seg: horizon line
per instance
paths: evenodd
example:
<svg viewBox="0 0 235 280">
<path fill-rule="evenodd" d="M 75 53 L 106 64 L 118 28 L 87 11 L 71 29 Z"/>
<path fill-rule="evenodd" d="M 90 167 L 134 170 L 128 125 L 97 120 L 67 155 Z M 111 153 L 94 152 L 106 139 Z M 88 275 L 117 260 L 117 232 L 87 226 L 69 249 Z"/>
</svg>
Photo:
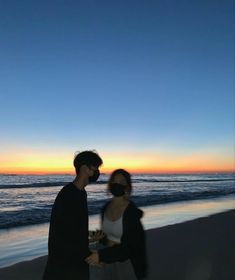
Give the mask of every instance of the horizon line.
<svg viewBox="0 0 235 280">
<path fill-rule="evenodd" d="M 151 172 L 146 171 L 140 172 L 142 171 L 129 171 L 131 174 L 136 175 L 141 174 L 145 175 L 166 174 L 214 174 L 231 173 L 235 173 L 235 170 L 209 170 L 211 171 L 200 170 L 192 171 L 183 170 L 181 171 L 154 171 L 156 172 L 151 171 Z M 75 171 L 74 173 L 66 172 L 0 172 L 0 175 L 6 176 L 33 175 L 42 175 L 40 176 L 47 175 L 61 175 L 76 176 Z M 112 173 L 112 171 L 107 171 L 109 172 L 102 172 L 99 174 L 103 175 L 107 175 Z"/>
</svg>

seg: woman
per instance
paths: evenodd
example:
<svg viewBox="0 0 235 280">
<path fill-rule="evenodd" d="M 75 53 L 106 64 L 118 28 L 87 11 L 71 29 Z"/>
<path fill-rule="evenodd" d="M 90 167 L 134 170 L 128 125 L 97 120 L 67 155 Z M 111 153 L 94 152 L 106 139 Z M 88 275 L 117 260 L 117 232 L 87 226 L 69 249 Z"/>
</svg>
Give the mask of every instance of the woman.
<svg viewBox="0 0 235 280">
<path fill-rule="evenodd" d="M 102 227 L 105 236 L 102 240 L 102 243 L 106 246 L 91 254 L 86 260 L 89 264 L 94 265 L 99 263 L 103 263 L 101 270 L 101 279 L 123 280 L 127 279 L 130 280 L 143 279 L 146 275 L 146 259 L 145 234 L 140 220 L 144 213 L 131 201 L 129 199 L 132 189 L 131 178 L 129 173 L 122 169 L 117 169 L 112 173 L 108 183 L 108 190 L 113 196 L 110 202 L 109 202 L 103 207 L 101 215 Z"/>
</svg>

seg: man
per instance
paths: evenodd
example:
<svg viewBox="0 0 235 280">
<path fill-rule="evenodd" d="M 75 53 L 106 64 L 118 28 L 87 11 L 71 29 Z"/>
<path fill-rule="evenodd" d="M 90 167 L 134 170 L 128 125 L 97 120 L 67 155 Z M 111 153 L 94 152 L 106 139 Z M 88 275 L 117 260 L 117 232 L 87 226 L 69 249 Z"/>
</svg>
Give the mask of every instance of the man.
<svg viewBox="0 0 235 280">
<path fill-rule="evenodd" d="M 85 151 L 76 155 L 74 159 L 74 165 L 76 172 L 76 176 L 73 182 L 68 184 L 61 189 L 56 198 L 52 209 L 49 232 L 48 249 L 48 259 L 43 278 L 45 280 L 74 280 L 89 280 L 89 267 L 85 260 L 90 254 L 88 246 L 88 219 L 87 196 L 85 188 L 88 184 L 97 180 L 100 174 L 99 169 L 103 162 L 102 161 L 98 154 L 92 151 Z"/>
</svg>

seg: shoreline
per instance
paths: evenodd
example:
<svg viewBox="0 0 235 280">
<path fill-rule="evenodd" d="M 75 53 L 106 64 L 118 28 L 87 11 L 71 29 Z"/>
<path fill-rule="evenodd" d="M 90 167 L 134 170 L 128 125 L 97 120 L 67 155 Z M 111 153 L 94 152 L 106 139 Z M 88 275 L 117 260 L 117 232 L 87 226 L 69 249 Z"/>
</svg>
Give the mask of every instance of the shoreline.
<svg viewBox="0 0 235 280">
<path fill-rule="evenodd" d="M 221 279 L 232 280 L 235 276 L 235 269 L 234 265 L 235 261 L 235 210 L 230 210 L 218 214 L 214 214 L 207 217 L 198 218 L 194 220 L 152 229 L 146 230 L 147 242 L 147 252 L 149 264 L 149 275 L 148 280 L 174 279 L 187 280 L 185 279 L 199 280 L 208 279 L 212 280 Z M 29 261 L 25 261 L 6 267 L 0 269 L 0 279 L 7 280 L 37 280 L 41 279 L 47 256 L 43 256 Z"/>
<path fill-rule="evenodd" d="M 144 211 L 144 216 L 142 220 L 145 230 L 160 228 L 160 227 L 182 223 L 204 217 L 234 209 L 235 209 L 235 196 L 229 196 L 221 199 L 199 200 L 181 202 L 159 205 L 153 205 L 140 208 Z M 44 224 L 20 227 L 0 231 L 0 249 L 1 253 L 0 258 L 0 268 L 3 268 L 24 261 L 30 260 L 47 254 L 47 246 L 49 223 Z M 100 224 L 99 219 L 99 215 L 89 216 L 89 230 L 94 230 L 99 228 Z"/>
</svg>

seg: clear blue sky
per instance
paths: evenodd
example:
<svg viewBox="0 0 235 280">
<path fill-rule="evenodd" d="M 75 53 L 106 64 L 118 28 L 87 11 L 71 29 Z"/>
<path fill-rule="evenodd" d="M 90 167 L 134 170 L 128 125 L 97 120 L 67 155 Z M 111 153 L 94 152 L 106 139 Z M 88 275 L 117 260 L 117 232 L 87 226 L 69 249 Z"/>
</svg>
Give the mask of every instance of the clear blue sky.
<svg viewBox="0 0 235 280">
<path fill-rule="evenodd" d="M 0 1 L 0 125 L 1 141 L 0 154 L 15 153 L 22 149 L 45 151 L 58 150 L 73 151 L 77 149 L 94 148 L 101 152 L 124 151 L 166 151 L 170 153 L 179 153 L 214 150 L 231 159 L 234 147 L 234 0 L 202 0 L 108 1 L 77 0 L 57 1 L 13 1 Z"/>
</svg>

